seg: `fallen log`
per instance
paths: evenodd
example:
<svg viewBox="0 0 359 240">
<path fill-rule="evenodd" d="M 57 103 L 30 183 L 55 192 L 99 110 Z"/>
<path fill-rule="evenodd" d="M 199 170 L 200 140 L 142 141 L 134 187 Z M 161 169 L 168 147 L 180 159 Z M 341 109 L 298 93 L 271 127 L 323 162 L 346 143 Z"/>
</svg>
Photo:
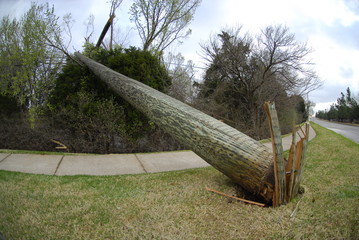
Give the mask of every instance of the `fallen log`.
<svg viewBox="0 0 359 240">
<path fill-rule="evenodd" d="M 175 99 L 148 86 L 114 71 L 78 53 L 74 54 L 96 75 L 123 98 L 143 113 L 160 127 L 182 144 L 188 147 L 211 165 L 248 191 L 261 198 L 268 204 L 273 199 L 274 189 L 273 166 L 273 156 L 271 151 L 266 146 L 233 128 Z"/>
</svg>

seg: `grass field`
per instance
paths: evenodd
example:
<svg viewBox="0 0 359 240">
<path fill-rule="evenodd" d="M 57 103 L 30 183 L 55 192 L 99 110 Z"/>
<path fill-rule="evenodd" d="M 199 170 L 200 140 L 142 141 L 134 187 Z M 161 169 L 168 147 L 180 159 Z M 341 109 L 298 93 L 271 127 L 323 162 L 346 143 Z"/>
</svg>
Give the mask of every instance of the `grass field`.
<svg viewBox="0 0 359 240">
<path fill-rule="evenodd" d="M 278 208 L 263 208 L 233 201 L 205 190 L 206 186 L 232 195 L 236 192 L 235 187 L 226 177 L 211 167 L 200 169 L 163 173 L 104 177 L 72 176 L 59 177 L 27 174 L 0 171 L 0 232 L 8 239 L 242 239 L 359 239 L 359 145 L 317 125 L 313 124 L 318 136 L 310 142 L 303 184 L 305 192 L 301 197 L 286 205 Z"/>
</svg>

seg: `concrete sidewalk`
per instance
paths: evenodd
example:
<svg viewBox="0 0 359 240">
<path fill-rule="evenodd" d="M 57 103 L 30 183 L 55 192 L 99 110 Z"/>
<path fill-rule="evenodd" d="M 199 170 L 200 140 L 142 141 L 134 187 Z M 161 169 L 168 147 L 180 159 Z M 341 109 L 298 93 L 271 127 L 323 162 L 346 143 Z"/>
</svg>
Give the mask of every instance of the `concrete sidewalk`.
<svg viewBox="0 0 359 240">
<path fill-rule="evenodd" d="M 92 155 L 50 155 L 28 154 L 14 154 L 0 153 L 0 170 L 4 170 L 27 173 L 51 175 L 59 176 L 70 175 L 114 175 L 129 174 L 152 173 L 204 167 L 211 166 L 192 151 L 176 151 L 174 152 L 148 153 L 128 154 Z M 282 139 L 284 150 L 288 150 L 292 140 L 290 135 Z M 310 126 L 309 141 L 315 137 L 314 131 Z M 271 141 L 264 144 L 271 149 Z M 304 136 L 299 131 L 298 136 Z"/>
</svg>

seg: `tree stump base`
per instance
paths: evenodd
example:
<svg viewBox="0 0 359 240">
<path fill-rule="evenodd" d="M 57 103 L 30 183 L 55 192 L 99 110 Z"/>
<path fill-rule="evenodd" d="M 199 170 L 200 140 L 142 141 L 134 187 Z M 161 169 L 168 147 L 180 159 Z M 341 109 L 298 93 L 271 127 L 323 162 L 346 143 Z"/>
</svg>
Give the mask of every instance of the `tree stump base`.
<svg viewBox="0 0 359 240">
<path fill-rule="evenodd" d="M 297 196 L 300 184 L 303 177 L 303 172 L 306 155 L 307 146 L 309 134 L 309 124 L 307 121 L 304 125 L 304 130 L 300 127 L 293 127 L 292 136 L 292 143 L 291 145 L 288 159 L 284 159 L 283 152 L 282 141 L 280 128 L 274 102 L 267 102 L 263 105 L 266 112 L 271 134 L 273 151 L 274 171 L 275 184 L 272 204 L 275 207 L 285 204 Z M 296 138 L 297 134 L 299 134 L 300 139 L 297 143 Z"/>
</svg>

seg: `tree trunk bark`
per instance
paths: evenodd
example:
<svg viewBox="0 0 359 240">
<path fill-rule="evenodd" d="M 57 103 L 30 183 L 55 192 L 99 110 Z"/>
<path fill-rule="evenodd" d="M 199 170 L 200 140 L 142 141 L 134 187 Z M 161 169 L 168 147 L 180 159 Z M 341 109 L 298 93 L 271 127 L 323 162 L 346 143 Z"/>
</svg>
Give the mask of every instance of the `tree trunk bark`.
<svg viewBox="0 0 359 240">
<path fill-rule="evenodd" d="M 74 54 L 103 81 L 123 98 L 146 115 L 150 119 L 172 136 L 179 142 L 188 147 L 214 167 L 223 173 L 246 190 L 261 198 L 268 203 L 272 200 L 274 191 L 273 164 L 273 154 L 267 147 L 255 140 L 233 128 L 193 108 L 150 87 L 116 72 L 78 53 Z"/>
<path fill-rule="evenodd" d="M 99 48 L 100 47 L 107 32 L 111 25 L 112 25 L 114 17 L 116 16 L 112 15 L 111 15 L 108 20 L 103 29 L 96 45 L 96 48 Z"/>
</svg>

